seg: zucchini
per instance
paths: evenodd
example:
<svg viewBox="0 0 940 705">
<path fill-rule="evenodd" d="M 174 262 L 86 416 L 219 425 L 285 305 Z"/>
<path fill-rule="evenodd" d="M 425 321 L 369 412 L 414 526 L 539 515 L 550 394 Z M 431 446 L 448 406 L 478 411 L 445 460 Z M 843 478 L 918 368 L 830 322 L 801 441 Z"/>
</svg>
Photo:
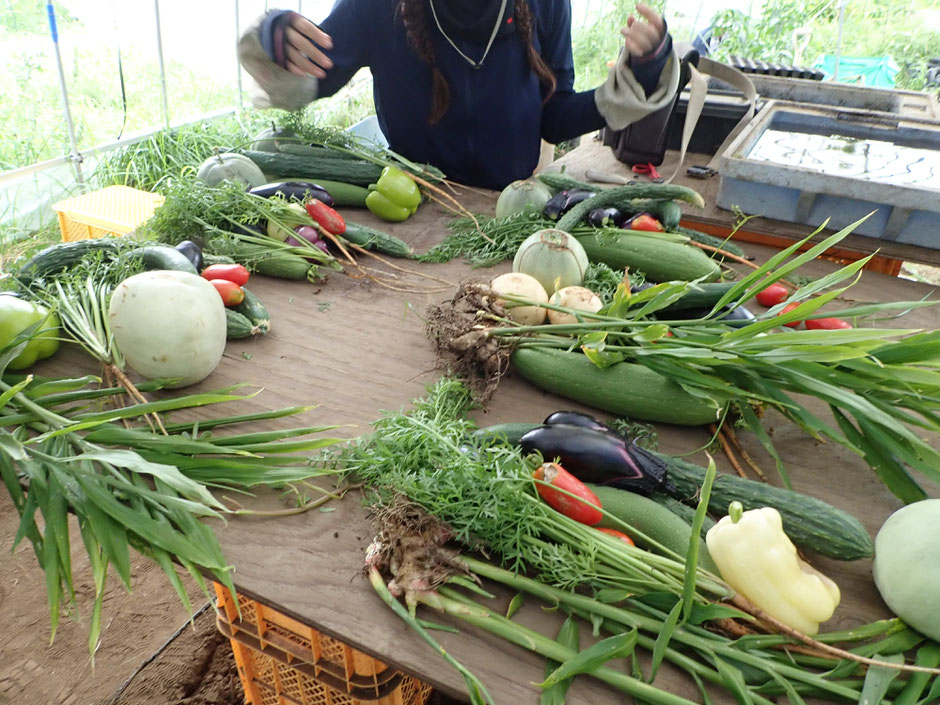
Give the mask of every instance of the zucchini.
<svg viewBox="0 0 940 705">
<path fill-rule="evenodd" d="M 322 184 L 323 180 L 341 182 L 365 187 L 377 181 L 381 174 L 382 166 L 362 160 L 337 157 L 337 150 L 326 149 L 320 156 L 302 155 L 286 153 L 275 153 L 247 150 L 240 152 L 252 161 L 267 175 L 282 177 L 289 175 L 293 178 Z"/>
<path fill-rule="evenodd" d="M 645 210 L 657 218 L 661 223 L 667 232 L 675 232 L 679 225 L 681 218 L 681 209 L 675 201 L 663 199 L 658 199 L 647 202 Z"/>
<path fill-rule="evenodd" d="M 633 231 L 625 230 L 619 233 L 606 230 L 600 234 L 577 236 L 577 240 L 582 244 L 590 261 L 605 263 L 617 272 L 629 267 L 631 271 L 642 271 L 648 280 L 656 282 L 680 280 L 685 281 L 700 279 L 711 281 L 719 278 L 721 271 L 718 263 L 696 247 L 660 238 L 653 234 L 637 234 Z"/>
<path fill-rule="evenodd" d="M 509 444 L 513 446 L 518 446 L 520 442 L 521 437 L 535 428 L 539 428 L 541 424 L 535 424 L 519 422 L 517 423 L 507 423 L 497 424 L 477 429 L 470 434 L 471 439 L 483 443 L 500 438 L 504 440 Z"/>
<path fill-rule="evenodd" d="M 406 258 L 412 258 L 414 254 L 410 247 L 403 241 L 382 231 L 346 220 L 346 230 L 341 236 L 347 240 L 366 249 L 373 249 L 392 256 Z"/>
<path fill-rule="evenodd" d="M 653 493 L 650 498 L 665 507 L 691 525 L 694 519 L 696 509 L 668 495 L 659 493 Z M 704 538 L 708 530 L 717 523 L 714 519 L 706 514 L 701 531 L 702 537 Z"/>
<path fill-rule="evenodd" d="M 92 252 L 102 251 L 108 254 L 116 254 L 119 250 L 119 244 L 115 238 L 98 238 L 56 244 L 46 248 L 35 254 L 25 263 L 20 268 L 16 276 L 23 284 L 28 284 L 35 279 L 56 273 L 73 265 L 86 255 Z"/>
<path fill-rule="evenodd" d="M 266 334 L 270 329 L 271 321 L 269 312 L 264 306 L 259 298 L 243 286 L 244 300 L 233 309 L 246 318 L 256 330 L 255 334 Z"/>
<path fill-rule="evenodd" d="M 747 509 L 766 506 L 776 508 L 781 514 L 784 530 L 796 546 L 839 560 L 854 560 L 873 556 L 874 545 L 868 532 L 856 518 L 846 512 L 812 496 L 727 474 L 719 474 L 714 481 L 708 510 L 716 516 L 726 514 L 730 502 L 737 500 Z M 695 498 L 704 479 L 705 468 L 671 456 L 655 453 L 668 464 L 668 475 L 681 497 Z"/>
<path fill-rule="evenodd" d="M 690 426 L 714 423 L 719 417 L 723 407 L 716 400 L 693 396 L 671 379 L 640 364 L 621 362 L 601 370 L 583 354 L 554 349 L 518 348 L 512 355 L 511 360 L 517 371 L 531 383 L 545 390 L 611 413 L 636 419 Z"/>
<path fill-rule="evenodd" d="M 225 308 L 226 322 L 226 336 L 228 340 L 249 338 L 251 336 L 256 335 L 260 332 L 245 315 L 231 308 Z"/>
<path fill-rule="evenodd" d="M 340 207 L 346 206 L 357 207 L 365 207 L 365 198 L 369 194 L 369 190 L 359 185 L 332 180 L 319 179 L 313 183 L 327 191 L 334 200 L 335 206 Z M 288 177 L 284 176 L 283 181 L 302 181 L 306 179 Z"/>
<path fill-rule="evenodd" d="M 172 247 L 160 245 L 148 245 L 125 251 L 121 256 L 121 260 L 140 258 L 145 270 L 168 270 L 181 271 L 198 274 L 197 270 L 191 261 L 181 252 Z"/>
<path fill-rule="evenodd" d="M 692 525 L 654 500 L 629 491 L 613 487 L 588 484 L 587 486 L 596 494 L 604 510 L 632 528 L 684 558 L 687 554 L 692 534 Z M 699 536 L 699 566 L 719 576 L 718 569 L 711 558 L 704 541 Z M 601 528 L 610 528 L 623 531 L 623 527 L 609 517 L 605 516 L 597 526 Z M 645 548 L 650 545 L 640 536 L 628 532 L 639 547 Z"/>
<path fill-rule="evenodd" d="M 621 186 L 602 190 L 595 196 L 576 205 L 558 220 L 556 228 L 568 232 L 580 223 L 585 216 L 594 208 L 612 206 L 625 205 L 633 199 L 644 198 L 668 200 L 678 199 L 688 202 L 698 207 L 704 207 L 704 201 L 699 193 L 689 188 L 677 185 L 655 184 L 638 184 Z"/>
</svg>

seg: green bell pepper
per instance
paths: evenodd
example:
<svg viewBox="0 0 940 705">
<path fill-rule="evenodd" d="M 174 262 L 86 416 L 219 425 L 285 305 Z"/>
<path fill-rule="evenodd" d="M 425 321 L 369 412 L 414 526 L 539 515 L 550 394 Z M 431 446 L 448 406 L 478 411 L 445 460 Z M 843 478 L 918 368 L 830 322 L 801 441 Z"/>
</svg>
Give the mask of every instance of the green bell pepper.
<svg viewBox="0 0 940 705">
<path fill-rule="evenodd" d="M 366 199 L 366 206 L 373 214 L 382 219 L 393 222 L 399 222 L 404 220 L 414 213 L 421 201 L 421 193 L 415 181 L 406 173 L 395 167 L 385 167 L 376 183 L 370 186 L 370 192 Z"/>
<path fill-rule="evenodd" d="M 22 352 L 7 365 L 9 370 L 21 370 L 29 367 L 37 361 L 52 356 L 59 348 L 59 318 L 45 308 L 11 295 L 0 295 L 0 349 L 6 347 L 23 331 L 40 321 L 45 321 L 34 334 Z"/>
</svg>

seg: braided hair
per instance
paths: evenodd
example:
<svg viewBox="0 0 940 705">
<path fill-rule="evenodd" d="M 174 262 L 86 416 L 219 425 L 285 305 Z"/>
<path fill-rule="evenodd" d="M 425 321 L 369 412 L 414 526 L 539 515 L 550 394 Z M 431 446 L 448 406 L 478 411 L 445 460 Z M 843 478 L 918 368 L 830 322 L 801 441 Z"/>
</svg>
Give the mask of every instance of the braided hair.
<svg viewBox="0 0 940 705">
<path fill-rule="evenodd" d="M 450 86 L 435 61 L 434 48 L 431 38 L 432 23 L 430 17 L 429 0 L 398 0 L 397 13 L 405 27 L 409 43 L 413 46 L 420 59 L 432 68 L 432 99 L 429 117 L 429 124 L 434 125 L 441 119 L 448 109 L 450 101 Z M 514 17 L 518 35 L 526 47 L 528 64 L 535 73 L 543 87 L 543 105 L 555 91 L 557 81 L 554 74 L 533 45 L 534 17 L 527 0 L 515 0 Z"/>
</svg>

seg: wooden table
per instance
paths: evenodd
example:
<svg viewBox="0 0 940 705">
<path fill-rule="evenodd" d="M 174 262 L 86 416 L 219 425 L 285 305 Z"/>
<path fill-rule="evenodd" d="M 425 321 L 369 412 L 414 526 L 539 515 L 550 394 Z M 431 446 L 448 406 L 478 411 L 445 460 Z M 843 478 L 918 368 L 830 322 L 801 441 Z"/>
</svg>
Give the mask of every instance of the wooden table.
<svg viewBox="0 0 940 705">
<path fill-rule="evenodd" d="M 869 262 L 867 269 L 897 276 L 903 261 L 940 265 L 940 249 L 933 249 L 864 236 L 850 235 L 828 253 L 832 258 L 847 263 L 878 251 L 878 255 Z M 703 210 L 682 203 L 683 225 L 725 238 L 734 224 L 735 215 L 716 206 L 720 180 L 718 176 L 703 180 L 689 177 L 684 169 L 692 165 L 706 165 L 712 155 L 690 153 L 686 155 L 683 169 L 677 176 L 673 183 L 690 187 L 702 194 L 707 205 Z M 575 176 L 583 173 L 588 168 L 632 177 L 628 166 L 618 161 L 611 150 L 587 134 L 582 138 L 580 146 L 557 161 L 555 165 L 565 165 L 568 172 Z M 813 229 L 807 226 L 761 217 L 755 217 L 748 220 L 735 234 L 735 240 L 763 244 L 781 249 L 811 233 Z M 678 152 L 669 151 L 659 171 L 666 175 L 672 174 L 678 159 Z M 814 239 L 823 239 L 835 231 L 825 230 Z"/>
<path fill-rule="evenodd" d="M 251 286 L 272 312 L 273 328 L 263 339 L 230 342 L 219 368 L 196 389 L 215 389 L 244 381 L 264 388 L 260 394 L 238 405 L 240 413 L 298 405 L 319 405 L 303 417 L 310 424 L 352 424 L 337 431 L 350 437 L 365 432 L 383 409 L 402 409 L 440 375 L 420 317 L 427 304 L 447 299 L 450 293 L 410 294 L 384 289 L 369 281 L 333 274 L 321 287 L 257 277 Z M 363 554 L 373 535 L 358 497 L 349 496 L 328 513 L 315 511 L 282 519 L 233 519 L 219 531 L 225 555 L 234 568 L 233 580 L 240 591 L 417 677 L 454 696 L 466 698 L 463 679 L 378 600 L 362 575 Z M 767 419 L 796 486 L 857 515 L 873 534 L 891 511 L 900 506 L 859 458 L 832 444 L 822 447 L 777 417 Z M 535 704 L 539 695 L 530 683 L 542 680 L 543 659 L 467 627 L 460 634 L 436 633 L 444 647 L 482 679 L 499 705 Z M 821 558 L 813 562 L 842 586 L 843 602 L 829 627 L 840 628 L 871 621 L 887 614 L 871 582 L 869 560 L 843 564 Z M 508 421 L 539 421 L 551 411 L 580 406 L 541 392 L 511 374 L 503 380 L 490 408 L 477 414 L 479 425 Z M 934 292 L 932 287 L 875 273 L 865 273 L 852 296 L 865 301 L 915 299 Z M 430 204 L 404 223 L 389 229 L 421 251 L 444 237 L 447 214 Z M 704 445 L 708 437 L 704 430 L 660 426 L 658 447 L 665 452 L 684 453 Z M 623 696 L 589 678 L 580 678 L 572 687 L 568 702 L 603 705 L 623 702 Z M 441 265 L 413 265 L 453 283 L 468 277 L 488 278 L 509 268 L 506 262 L 494 270 L 471 270 L 460 261 Z M 557 631 L 558 615 L 544 612 L 531 601 L 517 614 L 520 622 L 551 635 Z M 697 701 L 698 693 L 684 676 L 663 668 L 655 684 Z M 940 320 L 939 310 L 919 309 L 904 324 L 935 328 Z M 473 194 L 460 197 L 470 209 L 492 212 L 494 197 Z M 281 497 L 268 492 L 250 503 L 253 509 L 283 508 Z M 768 469 L 773 468 L 761 450 L 742 434 L 747 450 Z M 806 274 L 822 274 L 836 266 L 819 260 L 806 266 Z M 760 261 L 772 250 L 748 244 L 744 247 Z M 356 212 L 354 220 L 376 225 L 365 212 Z M 281 425 L 305 425 L 282 419 Z"/>
</svg>

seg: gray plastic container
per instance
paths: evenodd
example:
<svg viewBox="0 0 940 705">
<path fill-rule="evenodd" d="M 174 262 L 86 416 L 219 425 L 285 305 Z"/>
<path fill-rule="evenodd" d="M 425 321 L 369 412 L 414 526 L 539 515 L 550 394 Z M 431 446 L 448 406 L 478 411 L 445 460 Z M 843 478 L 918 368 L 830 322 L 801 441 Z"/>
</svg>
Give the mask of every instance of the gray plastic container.
<svg viewBox="0 0 940 705">
<path fill-rule="evenodd" d="M 940 182 L 933 180 L 930 185 L 901 185 L 830 173 L 808 168 L 752 159 L 748 157 L 764 132 L 769 129 L 820 135 L 835 135 L 860 139 L 873 139 L 940 152 L 940 121 L 909 119 L 890 114 L 773 101 L 768 103 L 719 158 L 720 185 L 717 200 L 718 207 L 730 210 L 736 206 L 746 213 L 817 227 L 829 218 L 828 229 L 840 229 L 874 211 L 872 216 L 855 230 L 856 234 L 940 250 Z"/>
</svg>

